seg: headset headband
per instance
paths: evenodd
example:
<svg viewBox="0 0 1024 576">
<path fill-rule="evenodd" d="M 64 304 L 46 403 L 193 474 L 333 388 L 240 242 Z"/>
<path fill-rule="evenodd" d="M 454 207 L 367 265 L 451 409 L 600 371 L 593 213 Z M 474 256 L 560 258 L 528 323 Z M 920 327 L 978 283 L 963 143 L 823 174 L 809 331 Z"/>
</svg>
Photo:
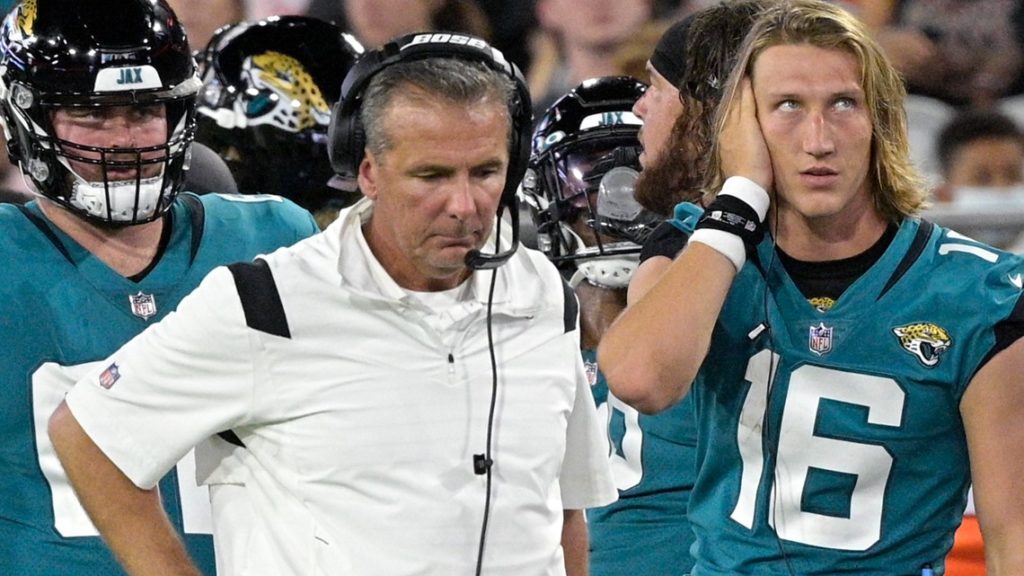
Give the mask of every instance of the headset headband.
<svg viewBox="0 0 1024 576">
<path fill-rule="evenodd" d="M 506 74 L 513 82 L 515 89 L 513 100 L 509 105 L 512 134 L 511 138 L 508 170 L 501 200 L 503 206 L 512 206 L 515 202 L 515 191 L 525 172 L 529 157 L 529 145 L 532 128 L 532 107 L 528 87 L 519 69 L 505 58 L 503 54 L 483 40 L 469 35 L 450 33 L 417 33 L 403 36 L 389 42 L 381 48 L 364 54 L 349 71 L 342 84 L 341 97 L 333 108 L 329 134 L 329 155 L 333 169 L 350 188 L 355 189 L 359 166 L 365 154 L 365 136 L 360 117 L 364 91 L 373 77 L 382 70 L 394 64 L 430 58 L 452 58 L 483 63 L 493 70 Z"/>
</svg>

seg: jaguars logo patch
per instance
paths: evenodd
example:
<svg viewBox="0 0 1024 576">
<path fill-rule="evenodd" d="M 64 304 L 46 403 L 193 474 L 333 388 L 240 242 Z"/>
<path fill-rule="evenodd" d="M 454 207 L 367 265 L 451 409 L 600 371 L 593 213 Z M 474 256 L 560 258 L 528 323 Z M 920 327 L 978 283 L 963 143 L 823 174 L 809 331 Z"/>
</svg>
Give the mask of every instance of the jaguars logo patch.
<svg viewBox="0 0 1024 576">
<path fill-rule="evenodd" d="M 816 297 L 814 298 L 810 298 L 808 301 L 812 306 L 820 312 L 824 313 L 831 309 L 835 305 L 835 300 L 831 298 L 825 297 Z"/>
<path fill-rule="evenodd" d="M 16 20 L 18 28 L 25 36 L 32 36 L 34 25 L 37 13 L 36 0 L 26 0 L 20 7 Z"/>
<path fill-rule="evenodd" d="M 921 322 L 895 328 L 892 331 L 898 338 L 903 349 L 916 357 L 924 365 L 930 367 L 937 365 L 941 357 L 952 345 L 951 338 L 945 329 L 933 323 Z"/>
<path fill-rule="evenodd" d="M 248 125 L 268 124 L 289 132 L 297 133 L 309 128 L 329 125 L 330 109 L 321 91 L 309 71 L 294 57 L 275 51 L 268 51 L 244 59 L 241 72 L 248 77 L 256 92 L 245 104 L 243 112 L 248 119 Z"/>
</svg>

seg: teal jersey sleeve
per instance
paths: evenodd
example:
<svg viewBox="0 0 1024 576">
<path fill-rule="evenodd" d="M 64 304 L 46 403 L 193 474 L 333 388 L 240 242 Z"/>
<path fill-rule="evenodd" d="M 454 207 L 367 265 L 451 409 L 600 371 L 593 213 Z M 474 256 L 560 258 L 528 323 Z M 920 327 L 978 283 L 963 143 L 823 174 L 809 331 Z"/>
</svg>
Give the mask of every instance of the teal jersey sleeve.
<svg viewBox="0 0 1024 576">
<path fill-rule="evenodd" d="M 931 224 L 907 219 L 882 257 L 842 294 L 830 310 L 821 311 L 806 300 L 771 253 L 775 247 L 767 238 L 736 278 L 715 328 L 711 348 L 692 390 L 699 417 L 699 473 L 689 508 L 697 536 L 695 576 L 735 574 L 803 574 L 916 575 L 926 564 L 943 574 L 943 562 L 963 513 L 970 476 L 965 433 L 959 410 L 960 399 L 979 366 L 999 348 L 998 326 L 1020 323 L 1022 260 Z"/>
<path fill-rule="evenodd" d="M 203 238 L 212 260 L 221 260 L 219 247 L 215 246 L 221 238 L 220 234 L 228 234 L 247 244 L 247 248 L 232 247 L 227 249 L 229 253 L 235 251 L 245 254 L 254 253 L 247 260 L 260 253 L 266 253 L 294 243 L 319 232 L 316 221 L 309 212 L 283 197 L 272 195 L 207 194 L 196 198 L 202 203 L 206 214 L 207 226 L 219 231 Z"/>
<path fill-rule="evenodd" d="M 137 282 L 119 275 L 47 221 L 37 206 L 31 203 L 22 210 L 12 205 L 0 206 L 0 223 L 6 240 L 0 245 L 0 329 L 4 350 L 0 370 L 0 494 L 0 574 L 90 576 L 123 574 L 69 487 L 47 436 L 46 421 L 75 381 L 134 336 L 175 309 L 179 301 L 215 266 L 251 258 L 293 243 L 317 231 L 309 214 L 287 201 L 269 197 L 250 197 L 241 202 L 216 195 L 181 195 L 172 207 L 170 236 L 158 261 Z M 215 573 L 206 489 L 196 485 L 192 459 L 186 458 L 159 483 L 166 511 L 205 574 Z"/>
</svg>

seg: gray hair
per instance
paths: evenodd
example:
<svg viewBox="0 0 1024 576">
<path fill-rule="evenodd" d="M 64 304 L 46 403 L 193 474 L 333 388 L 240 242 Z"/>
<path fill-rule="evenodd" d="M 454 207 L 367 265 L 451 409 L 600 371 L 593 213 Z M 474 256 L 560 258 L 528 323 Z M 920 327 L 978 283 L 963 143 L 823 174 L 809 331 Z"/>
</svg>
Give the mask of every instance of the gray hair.
<svg viewBox="0 0 1024 576">
<path fill-rule="evenodd" d="M 453 58 L 434 57 L 398 63 L 384 68 L 371 79 L 364 93 L 360 118 L 365 134 L 367 149 L 377 157 L 393 146 L 384 131 L 383 117 L 397 94 L 406 97 L 431 97 L 457 104 L 474 105 L 490 101 L 501 103 L 509 128 L 509 143 L 512 136 L 512 120 L 509 104 L 515 97 L 516 88 L 511 78 L 505 73 L 492 69 L 482 62 Z"/>
</svg>

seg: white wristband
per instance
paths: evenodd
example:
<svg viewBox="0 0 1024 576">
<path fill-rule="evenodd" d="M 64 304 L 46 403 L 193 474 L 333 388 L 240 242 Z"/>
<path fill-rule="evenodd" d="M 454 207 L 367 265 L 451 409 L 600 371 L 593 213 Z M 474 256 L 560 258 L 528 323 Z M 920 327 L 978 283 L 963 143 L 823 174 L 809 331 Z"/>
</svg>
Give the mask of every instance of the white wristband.
<svg viewBox="0 0 1024 576">
<path fill-rule="evenodd" d="M 770 200 L 767 191 L 758 184 L 748 178 L 741 176 L 732 176 L 726 179 L 718 195 L 726 195 L 735 197 L 747 204 L 757 213 L 760 222 L 764 222 L 769 206 Z"/>
<path fill-rule="evenodd" d="M 728 258 L 734 265 L 738 273 L 746 261 L 746 248 L 742 239 L 737 235 L 721 230 L 709 228 L 702 228 L 694 231 L 689 238 L 690 243 L 696 242 L 703 243 Z"/>
</svg>

